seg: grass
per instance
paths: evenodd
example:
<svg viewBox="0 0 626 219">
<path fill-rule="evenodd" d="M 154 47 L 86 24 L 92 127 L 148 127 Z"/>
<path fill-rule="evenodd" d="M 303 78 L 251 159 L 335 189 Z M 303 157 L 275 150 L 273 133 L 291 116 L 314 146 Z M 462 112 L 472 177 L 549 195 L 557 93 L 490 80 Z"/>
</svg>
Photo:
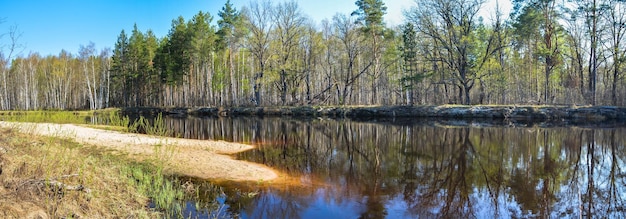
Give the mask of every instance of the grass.
<svg viewBox="0 0 626 219">
<path fill-rule="evenodd" d="M 0 218 L 24 218 L 38 216 L 45 218 L 73 218 L 77 217 L 96 218 L 153 218 L 157 217 L 174 218 L 183 218 L 185 200 L 202 200 L 207 197 L 214 197 L 223 193 L 218 186 L 207 187 L 205 183 L 191 181 L 169 175 L 164 164 L 167 157 L 155 155 L 154 158 L 138 162 L 126 156 L 112 153 L 93 146 L 85 146 L 66 139 L 32 136 L 9 129 L 0 129 L 0 164 L 2 172 L 0 176 Z M 212 200 L 196 201 L 205 208 L 215 212 L 221 212 L 223 207 Z M 200 192 L 199 186 L 205 188 Z M 207 192 L 215 194 L 207 196 Z"/>
<path fill-rule="evenodd" d="M 89 122 L 88 118 L 91 116 L 94 116 L 94 111 L 2 111 L 0 114 L 0 119 L 7 121 L 32 122 L 37 123 L 53 123 L 66 124 L 70 123 L 75 124 L 85 124 Z"/>
<path fill-rule="evenodd" d="M 2 173 L 0 177 L 0 218 L 22 218 L 36 215 L 55 218 L 80 217 L 101 218 L 118 217 L 149 218 L 159 215 L 145 208 L 149 198 L 131 183 L 132 177 L 124 174 L 125 170 L 134 166 L 122 157 L 111 155 L 94 147 L 86 147 L 68 140 L 46 137 L 35 137 L 2 128 L 0 136 L 0 144 L 3 148 L 0 157 L 2 165 Z"/>
<path fill-rule="evenodd" d="M 160 113 L 153 119 L 149 119 L 145 117 L 141 116 L 137 119 L 133 121 L 130 117 L 121 115 L 119 109 L 105 109 L 96 111 L 0 111 L 0 120 L 6 121 L 17 122 L 47 123 L 66 124 L 78 124 L 93 128 L 134 133 L 144 133 L 149 135 L 162 136 L 170 136 L 171 132 L 167 128 L 163 117 Z"/>
<path fill-rule="evenodd" d="M 151 158 L 138 162 L 126 156 L 112 153 L 93 146 L 85 146 L 69 140 L 50 137 L 40 137 L 19 133 L 12 129 L 0 129 L 0 218 L 19 218 L 32 217 L 73 218 L 77 217 L 98 218 L 152 218 L 156 217 L 183 218 L 184 200 L 200 200 L 199 195 L 207 195 L 198 193 L 197 185 L 189 181 L 183 182 L 176 177 L 169 177 L 165 165 L 169 157 L 173 156 L 175 147 L 165 141 L 155 147 L 155 155 Z M 160 115 L 152 120 L 141 117 L 133 122 L 127 117 L 120 117 L 118 111 L 110 110 L 100 113 L 96 124 L 91 124 L 94 120 L 88 119 L 97 113 L 91 112 L 58 112 L 46 111 L 24 112 L 0 112 L 0 120 L 22 122 L 68 123 L 87 125 L 91 127 L 130 132 L 144 131 L 150 135 L 167 136 L 171 134 L 166 128 L 164 119 Z M 213 211 L 221 211 L 223 206 L 207 201 L 204 206 L 219 206 Z M 221 190 L 215 189 L 214 193 L 221 193 Z"/>
<path fill-rule="evenodd" d="M 165 215 L 169 218 L 182 217 L 182 213 L 183 207 L 180 201 L 184 199 L 185 195 L 182 185 L 177 179 L 170 179 L 166 178 L 163 172 L 163 168 L 144 163 L 136 163 L 122 169 L 122 173 L 129 179 L 128 183 L 138 190 L 142 194 L 149 197 L 149 207 Z"/>
</svg>

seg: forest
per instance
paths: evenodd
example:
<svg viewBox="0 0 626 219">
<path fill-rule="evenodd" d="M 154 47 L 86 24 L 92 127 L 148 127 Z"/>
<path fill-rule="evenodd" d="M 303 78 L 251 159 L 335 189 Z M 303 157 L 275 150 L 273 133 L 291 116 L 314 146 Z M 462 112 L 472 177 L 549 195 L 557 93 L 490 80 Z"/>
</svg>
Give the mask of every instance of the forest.
<svg viewBox="0 0 626 219">
<path fill-rule="evenodd" d="M 507 104 L 626 105 L 626 84 L 623 73 L 626 60 L 626 2 L 622 0 L 512 0 L 513 10 L 507 15 L 497 8 L 487 17 L 480 16 L 479 11 L 486 7 L 485 0 L 414 0 L 418 6 L 406 11 L 404 25 L 388 26 L 383 18 L 387 8 L 383 0 L 356 0 L 352 14 L 337 14 L 331 19 L 316 21 L 304 14 L 296 1 L 276 2 L 257 0 L 237 9 L 228 0 L 216 16 L 200 10 L 193 18 L 173 18 L 169 34 L 157 37 L 150 29 L 142 30 L 136 24 L 132 30 L 121 30 L 114 45 L 100 50 L 92 43 L 81 45 L 77 54 L 62 50 L 58 55 L 42 56 L 35 52 L 24 55 L 17 53 L 18 37 L 15 29 L 6 30 L 0 37 L 0 110 L 73 109 L 98 109 L 110 107 L 154 106 L 159 107 L 329 105 L 427 105 L 450 104 Z"/>
</svg>

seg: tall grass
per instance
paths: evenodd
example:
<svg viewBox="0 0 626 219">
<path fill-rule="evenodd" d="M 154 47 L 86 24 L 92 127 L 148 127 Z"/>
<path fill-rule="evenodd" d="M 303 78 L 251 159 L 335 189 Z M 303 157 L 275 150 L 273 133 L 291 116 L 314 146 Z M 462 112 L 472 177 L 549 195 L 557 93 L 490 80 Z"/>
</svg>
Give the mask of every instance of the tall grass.
<svg viewBox="0 0 626 219">
<path fill-rule="evenodd" d="M 136 164 L 127 166 L 122 169 L 122 173 L 128 177 L 129 183 L 139 190 L 143 194 L 150 198 L 149 208 L 150 207 L 165 214 L 168 218 L 177 217 L 182 217 L 183 205 L 180 201 L 184 199 L 184 191 L 180 182 L 175 179 L 169 179 L 164 176 L 162 167 L 154 166 L 145 163 L 143 164 Z"/>
<path fill-rule="evenodd" d="M 135 121 L 129 125 L 129 129 L 132 132 L 138 132 L 142 131 L 149 135 L 162 136 L 170 136 L 172 132 L 168 130 L 164 119 L 161 113 L 151 120 L 145 117 L 141 116 Z"/>
<path fill-rule="evenodd" d="M 121 173 L 120 169 L 128 168 L 129 164 L 124 158 L 112 156 L 95 147 L 87 147 L 68 140 L 51 137 L 41 137 L 18 133 L 9 129 L 0 129 L 0 144 L 3 150 L 0 154 L 0 161 L 3 165 L 0 177 L 0 186 L 5 189 L 0 189 L 0 218 L 22 218 L 33 217 L 28 213 L 35 212 L 42 218 L 74 218 L 78 217 L 95 218 L 144 218 L 157 216 L 145 210 L 145 204 L 148 199 L 129 183 L 128 176 Z"/>
<path fill-rule="evenodd" d="M 114 126 L 127 127 L 129 126 L 130 122 L 130 120 L 128 116 L 121 116 L 119 112 L 115 111 L 108 111 L 110 112 L 106 113 L 106 117 L 108 120 L 108 125 Z"/>
<path fill-rule="evenodd" d="M 94 111 L 5 111 L 0 113 L 0 120 L 19 122 L 49 123 L 53 123 L 66 124 L 70 123 L 75 124 L 85 124 L 89 123 L 88 117 L 94 116 Z"/>
<path fill-rule="evenodd" d="M 196 204 L 202 203 L 205 208 L 215 212 L 223 212 L 223 206 L 210 201 L 198 201 L 210 197 L 214 198 L 223 193 L 219 186 L 207 187 L 208 182 L 200 184 L 192 183 L 187 179 L 170 176 L 162 162 L 148 159 L 140 162 L 133 161 L 122 155 L 114 155 L 102 149 L 82 145 L 69 140 L 52 137 L 32 137 L 7 129 L 0 129 L 0 162 L 4 163 L 0 177 L 0 184 L 4 189 L 0 189 L 0 197 L 11 197 L 0 202 L 0 218 L 26 218 L 19 206 L 36 206 L 42 210 L 41 214 L 53 218 L 70 218 L 74 217 L 97 218 L 153 218 L 157 217 L 168 218 L 188 218 L 190 213 L 185 213 L 186 202 L 193 199 Z M 76 191 L 65 189 L 61 187 L 79 185 L 85 188 Z M 201 186 L 212 189 L 199 191 Z M 166 158 L 154 158 L 161 160 Z"/>
<path fill-rule="evenodd" d="M 95 127 L 105 128 L 109 126 L 116 127 L 122 131 L 133 133 L 144 133 L 149 135 L 162 136 L 169 136 L 173 133 L 167 129 L 163 114 L 158 114 L 155 118 L 151 119 L 141 116 L 133 121 L 128 115 L 123 115 L 117 110 L 105 110 L 103 111 L 6 111 L 0 112 L 0 120 L 6 121 L 17 122 L 47 123 L 68 124 L 86 124 L 95 125 Z"/>
<path fill-rule="evenodd" d="M 125 217 L 129 215 L 142 218 L 152 214 L 137 209 L 137 201 L 141 199 L 139 195 L 148 198 L 149 206 L 167 218 L 181 218 L 190 216 L 185 210 L 186 200 L 192 200 L 197 204 L 196 209 L 205 209 L 216 215 L 224 214 L 224 206 L 212 200 L 199 201 L 208 197 L 216 197 L 224 194 L 219 186 L 205 186 L 208 182 L 197 184 L 188 181 L 182 182 L 178 177 L 169 177 L 165 167 L 169 157 L 174 155 L 175 145 L 169 145 L 166 141 L 155 146 L 153 158 L 138 162 L 132 162 L 127 157 L 115 155 L 65 140 L 49 137 L 37 137 L 37 143 L 28 143 L 33 139 L 20 137 L 27 150 L 20 153 L 19 159 L 9 163 L 17 165 L 9 167 L 16 179 L 2 181 L 8 174 L 0 174 L 0 187 L 3 183 L 6 188 L 18 187 L 24 182 L 32 179 L 53 180 L 63 176 L 76 174 L 78 177 L 67 178 L 63 183 L 84 185 L 90 189 L 91 193 L 74 192 L 59 199 L 47 193 L 43 196 L 35 199 L 44 201 L 40 206 L 47 206 L 45 212 L 54 217 L 73 217 L 76 207 L 72 204 L 97 203 L 91 210 L 74 216 L 115 217 Z M 134 120 L 115 111 L 99 112 L 37 111 L 29 112 L 0 112 L 0 120 L 20 122 L 88 124 L 95 121 L 100 125 L 122 127 L 127 132 L 141 132 L 151 135 L 170 136 L 171 132 L 167 128 L 164 117 L 160 114 L 151 120 L 142 116 Z M 117 209 L 111 202 L 132 203 L 134 209 Z M 13 216 L 20 217 L 25 215 L 3 215 L 1 211 L 8 209 L 0 201 L 0 218 Z M 28 192 L 21 192 L 26 203 L 30 200 Z M 206 187 L 202 193 L 200 187 Z M 0 152 L 0 163 L 3 156 Z M 99 119 L 89 119 L 95 116 Z M 89 201 L 95 198 L 99 201 Z M 5 165 L 4 171 L 9 170 Z M 0 132 L 0 139 L 4 135 Z M 0 140 L 0 147 L 4 144 Z M 32 192 L 41 188 L 37 187 Z"/>
</svg>

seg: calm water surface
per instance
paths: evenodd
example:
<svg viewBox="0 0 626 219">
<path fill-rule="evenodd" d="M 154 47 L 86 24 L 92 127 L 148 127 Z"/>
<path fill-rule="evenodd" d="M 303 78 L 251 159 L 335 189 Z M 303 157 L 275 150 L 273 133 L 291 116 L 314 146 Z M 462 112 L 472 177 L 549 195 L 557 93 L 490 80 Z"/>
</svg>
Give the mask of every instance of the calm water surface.
<svg viewBox="0 0 626 219">
<path fill-rule="evenodd" d="M 411 120 L 406 119 L 381 122 L 362 122 L 349 120 L 268 118 L 191 118 L 166 118 L 166 123 L 179 137 L 242 142 L 257 145 L 256 149 L 238 154 L 236 158 L 264 164 L 277 169 L 295 178 L 294 182 L 273 185 L 269 183 L 222 184 L 223 192 L 208 194 L 201 200 L 186 201 L 187 216 L 200 217 L 281 218 L 500 218 L 522 217 L 559 218 L 597 217 L 626 218 L 625 200 L 626 196 L 626 129 L 622 125 L 597 128 L 566 126 L 549 128 L 538 125 L 477 127 L 462 121 L 453 126 L 435 121 Z"/>
</svg>

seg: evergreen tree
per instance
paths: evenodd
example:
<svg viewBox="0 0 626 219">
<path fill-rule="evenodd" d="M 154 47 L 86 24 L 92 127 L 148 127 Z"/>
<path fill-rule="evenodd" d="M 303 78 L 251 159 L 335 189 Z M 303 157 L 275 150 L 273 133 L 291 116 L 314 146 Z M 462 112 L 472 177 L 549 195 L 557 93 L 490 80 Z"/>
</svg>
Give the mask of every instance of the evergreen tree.
<svg viewBox="0 0 626 219">
<path fill-rule="evenodd" d="M 358 0 L 354 3 L 357 5 L 358 9 L 354 11 L 351 15 L 358 17 L 356 22 L 361 25 L 364 32 L 369 33 L 376 36 L 382 34 L 384 27 L 383 17 L 386 13 L 387 8 L 382 0 Z"/>
<path fill-rule="evenodd" d="M 371 80 L 371 92 L 372 92 L 370 104 L 376 104 L 379 100 L 378 96 L 379 80 L 382 75 L 382 65 L 381 61 L 384 48 L 382 37 L 384 34 L 385 25 L 383 21 L 383 17 L 386 12 L 387 8 L 382 0 L 358 0 L 354 3 L 358 6 L 358 9 L 352 13 L 352 16 L 357 16 L 356 22 L 361 25 L 361 28 L 364 33 L 369 36 L 367 39 L 371 40 L 371 48 L 369 49 L 371 52 L 371 61 L 373 65 L 372 71 L 370 72 Z"/>
<path fill-rule="evenodd" d="M 417 83 L 421 82 L 425 78 L 430 75 L 420 74 L 418 67 L 418 49 L 417 34 L 415 28 L 415 26 L 410 22 L 403 26 L 403 36 L 402 34 L 403 44 L 402 49 L 403 69 L 405 73 L 401 79 L 403 86 L 407 93 L 407 104 L 412 105 L 414 104 L 415 97 L 414 96 Z"/>
<path fill-rule="evenodd" d="M 125 80 L 126 76 L 124 75 L 128 74 L 129 50 L 129 41 L 127 36 L 124 30 L 122 30 L 118 37 L 113 51 L 111 68 L 112 88 L 115 92 L 111 95 L 111 104 L 114 106 L 124 106 L 127 102 L 127 94 L 125 93 L 127 85 Z"/>
<path fill-rule="evenodd" d="M 243 35 L 241 29 L 243 29 L 242 16 L 233 6 L 229 0 L 228 0 L 218 13 L 220 20 L 217 21 L 219 29 L 217 33 L 219 42 L 217 43 L 218 51 L 224 52 L 228 59 L 228 67 L 229 81 L 228 85 L 230 97 L 230 104 L 234 105 L 236 101 L 238 90 L 237 82 L 235 73 L 234 58 L 234 54 L 237 54 L 237 45 Z"/>
<path fill-rule="evenodd" d="M 557 9 L 557 1 L 553 0 L 514 0 L 514 10 L 512 14 L 515 20 L 513 26 L 516 33 L 522 35 L 523 39 L 527 39 L 528 41 L 537 40 L 531 43 L 539 43 L 538 48 L 530 53 L 537 54 L 544 64 L 544 86 L 543 100 L 546 104 L 552 101 L 554 95 L 551 91 L 554 83 L 550 83 L 552 74 L 561 61 L 560 59 L 558 38 L 561 28 L 558 22 L 559 16 Z"/>
<path fill-rule="evenodd" d="M 168 84 L 179 84 L 183 82 L 184 76 L 188 74 L 191 61 L 190 35 L 187 30 L 187 24 L 182 16 L 172 21 L 172 26 L 167 37 L 158 54 L 160 56 L 158 59 L 161 63 L 159 64 L 161 75 L 161 80 Z"/>
</svg>

